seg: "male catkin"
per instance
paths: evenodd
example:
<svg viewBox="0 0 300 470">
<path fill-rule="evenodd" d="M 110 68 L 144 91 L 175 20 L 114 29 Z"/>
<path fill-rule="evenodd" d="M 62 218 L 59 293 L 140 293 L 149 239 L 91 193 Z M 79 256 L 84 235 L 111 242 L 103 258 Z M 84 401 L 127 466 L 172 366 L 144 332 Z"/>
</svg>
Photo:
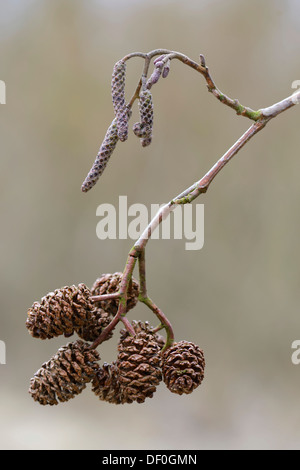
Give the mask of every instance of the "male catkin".
<svg viewBox="0 0 300 470">
<path fill-rule="evenodd" d="M 112 122 L 108 129 L 92 167 L 83 183 L 81 188 L 83 192 L 89 191 L 96 183 L 102 174 L 105 169 L 110 158 L 116 146 L 119 139 L 118 136 L 117 121 L 116 117 Z"/>
<path fill-rule="evenodd" d="M 141 138 L 141 142 L 143 147 L 150 145 L 152 140 L 153 122 L 154 112 L 152 95 L 150 91 L 147 89 L 140 92 L 139 101 L 139 105 L 140 121 L 139 123 L 135 123 L 133 127 L 133 131 L 137 137 Z"/>
<path fill-rule="evenodd" d="M 116 118 L 117 118 L 117 131 L 120 141 L 125 141 L 128 137 L 128 110 L 126 105 L 125 96 L 125 86 L 126 68 L 126 64 L 123 60 L 119 60 L 115 65 L 113 69 L 111 86 L 112 100 Z"/>
</svg>

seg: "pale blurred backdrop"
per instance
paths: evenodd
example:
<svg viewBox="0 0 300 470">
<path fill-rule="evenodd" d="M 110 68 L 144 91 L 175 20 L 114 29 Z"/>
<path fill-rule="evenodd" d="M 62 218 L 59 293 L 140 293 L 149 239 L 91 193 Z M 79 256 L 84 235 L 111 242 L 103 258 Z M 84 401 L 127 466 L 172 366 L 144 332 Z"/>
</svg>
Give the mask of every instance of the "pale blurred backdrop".
<svg viewBox="0 0 300 470">
<path fill-rule="evenodd" d="M 144 150 L 132 133 L 126 143 L 119 143 L 105 173 L 92 191 L 84 195 L 80 189 L 113 115 L 110 91 L 113 64 L 129 52 L 167 48 L 180 51 L 197 61 L 202 52 L 220 90 L 254 109 L 265 107 L 293 93 L 292 82 L 299 79 L 300 7 L 298 0 L 231 1 L 80 0 L 0 0 L 0 79 L 7 83 L 6 105 L 0 105 L 1 179 L 1 296 L 0 339 L 6 343 L 7 365 L 0 365 L 0 447 L 6 449 L 300 449 L 300 366 L 292 365 L 292 342 L 300 338 L 299 293 L 300 267 L 299 232 L 300 167 L 299 142 L 300 110 L 297 106 L 272 121 L 218 176 L 205 196 L 196 202 L 205 203 L 205 245 L 201 251 L 185 251 L 185 240 L 151 241 L 147 250 L 148 293 L 172 321 L 177 339 L 192 340 L 204 349 L 207 364 L 205 382 L 190 396 L 171 394 L 162 383 L 153 398 L 142 404 L 116 406 L 99 401 L 88 388 L 78 398 L 56 407 L 42 407 L 33 401 L 27 391 L 32 374 L 68 340 L 61 337 L 48 342 L 31 338 L 25 327 L 27 309 L 50 290 L 82 281 L 90 286 L 101 273 L 122 271 L 133 240 L 99 240 L 96 235 L 96 208 L 103 203 L 118 204 L 119 195 L 128 195 L 128 203 L 164 203 L 202 176 L 251 124 L 208 94 L 203 77 L 178 62 L 172 63 L 170 75 L 153 88 L 155 115 L 153 144 Z M 142 68 L 141 58 L 128 62 L 127 93 L 130 98 Z M 99 349 L 103 362 L 115 359 L 118 333 Z M 151 312 L 142 304 L 128 314 L 129 319 L 142 319 L 157 323 Z"/>
</svg>

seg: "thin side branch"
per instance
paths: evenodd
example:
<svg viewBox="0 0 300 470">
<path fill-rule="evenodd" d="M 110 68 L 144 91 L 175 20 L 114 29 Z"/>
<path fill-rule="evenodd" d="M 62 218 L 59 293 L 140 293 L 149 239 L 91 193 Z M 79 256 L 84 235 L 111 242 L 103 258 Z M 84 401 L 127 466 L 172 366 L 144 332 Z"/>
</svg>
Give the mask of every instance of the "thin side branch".
<svg viewBox="0 0 300 470">
<path fill-rule="evenodd" d="M 174 341 L 174 334 L 172 326 L 170 322 L 161 310 L 154 303 L 147 295 L 146 280 L 145 254 L 145 248 L 138 250 L 139 272 L 140 285 L 140 289 L 139 300 L 152 310 L 155 315 L 157 316 L 161 323 L 159 329 L 165 328 L 167 335 L 166 342 L 164 348 L 165 349 L 171 345 Z"/>
<path fill-rule="evenodd" d="M 262 120 L 254 123 L 238 140 L 216 163 L 207 173 L 204 177 L 203 177 L 190 188 L 181 195 L 175 198 L 170 204 L 181 204 L 190 203 L 200 195 L 200 194 L 205 193 L 213 180 L 217 175 L 224 167 L 241 149 L 251 138 L 264 128 L 267 123 L 267 120 Z"/>
<path fill-rule="evenodd" d="M 180 194 L 174 198 L 167 204 L 160 208 L 160 209 L 134 245 L 137 250 L 144 250 L 149 239 L 154 231 L 165 218 L 169 216 L 170 212 L 175 209 L 177 204 L 183 204 L 190 203 L 201 194 L 206 192 L 211 183 L 216 176 L 224 167 L 239 151 L 252 137 L 265 127 L 267 120 L 255 122 L 237 141 L 217 162 L 202 178 Z"/>
<path fill-rule="evenodd" d="M 171 51 L 167 49 L 156 49 L 146 54 L 140 53 L 136 53 L 130 54 L 122 60 L 127 60 L 133 57 L 141 57 L 145 59 L 145 65 L 143 73 L 143 77 L 146 77 L 149 69 L 150 61 L 156 56 L 165 56 L 163 60 L 166 61 L 176 59 L 201 74 L 206 79 L 208 91 L 212 93 L 220 102 L 235 110 L 237 114 L 248 118 L 255 121 L 261 117 L 261 111 L 255 111 L 248 107 L 242 105 L 237 99 L 233 99 L 229 97 L 224 93 L 219 90 L 214 81 L 205 62 L 204 56 L 200 53 L 200 64 L 191 59 L 186 55 L 176 51 Z"/>
<path fill-rule="evenodd" d="M 105 294 L 93 296 L 90 298 L 92 302 L 96 302 L 108 300 L 113 299 L 119 299 L 120 297 L 120 293 L 118 292 L 116 293 Z"/>
<path fill-rule="evenodd" d="M 111 322 L 101 333 L 91 346 L 91 350 L 97 348 L 106 338 L 111 331 L 115 328 L 119 321 L 123 321 L 124 325 L 131 335 L 135 333 L 128 321 L 124 320 L 126 315 L 126 311 L 128 291 L 132 277 L 132 275 L 138 256 L 138 252 L 134 249 L 128 254 L 127 262 L 125 267 L 120 285 L 120 288 L 118 293 L 119 297 L 119 302 L 118 309 L 117 313 Z"/>
</svg>

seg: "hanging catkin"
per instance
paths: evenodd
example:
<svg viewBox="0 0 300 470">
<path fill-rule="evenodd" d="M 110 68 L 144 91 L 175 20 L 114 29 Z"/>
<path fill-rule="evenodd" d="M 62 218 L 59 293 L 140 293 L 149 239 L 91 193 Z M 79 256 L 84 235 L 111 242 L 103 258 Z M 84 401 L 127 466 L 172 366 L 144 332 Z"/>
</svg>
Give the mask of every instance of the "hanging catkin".
<svg viewBox="0 0 300 470">
<path fill-rule="evenodd" d="M 107 131 L 94 163 L 86 178 L 83 183 L 81 188 L 83 192 L 89 191 L 96 183 L 102 174 L 105 169 L 108 162 L 115 148 L 118 141 L 117 121 L 116 117 L 112 122 Z"/>
<path fill-rule="evenodd" d="M 115 64 L 113 70 L 111 86 L 112 100 L 116 118 L 117 118 L 117 131 L 120 141 L 125 141 L 128 137 L 128 110 L 126 105 L 125 96 L 125 86 L 126 68 L 126 64 L 122 59 Z"/>
</svg>

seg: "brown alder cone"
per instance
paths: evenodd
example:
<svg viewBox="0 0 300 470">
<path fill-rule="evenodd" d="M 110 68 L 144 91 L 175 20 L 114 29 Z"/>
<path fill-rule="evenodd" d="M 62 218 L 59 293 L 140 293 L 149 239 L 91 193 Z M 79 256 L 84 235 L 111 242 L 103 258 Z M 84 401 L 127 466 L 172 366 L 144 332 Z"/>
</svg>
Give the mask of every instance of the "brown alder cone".
<svg viewBox="0 0 300 470">
<path fill-rule="evenodd" d="M 117 366 L 119 370 L 118 380 L 120 382 L 123 395 L 127 401 L 135 401 L 142 404 L 147 397 L 152 398 L 154 393 L 162 378 L 160 366 L 161 366 L 161 349 L 154 335 L 144 330 L 138 332 L 135 336 L 131 336 L 126 330 L 122 330 L 118 347 L 119 352 L 117 359 Z"/>
<path fill-rule="evenodd" d="M 132 376 L 132 371 L 128 372 L 124 370 L 124 364 L 119 361 L 120 355 L 117 360 L 111 364 L 105 363 L 101 369 L 97 373 L 92 383 L 93 384 L 92 391 L 97 395 L 100 400 L 115 404 L 129 404 L 134 402 L 143 403 L 146 397 L 154 393 L 155 385 L 159 383 L 161 377 L 160 372 L 153 366 L 154 377 L 144 376 L 137 370 L 135 372 L 137 380 L 135 384 L 136 388 L 138 385 L 138 380 L 147 382 L 147 385 L 143 391 L 143 387 L 139 387 L 139 393 L 136 389 L 133 393 L 128 393 L 127 379 Z M 148 334 L 151 341 L 155 340 L 155 355 L 163 346 L 165 341 L 163 337 L 157 334 L 152 335 L 150 326 L 148 322 L 142 323 L 144 322 L 132 320 L 132 323 L 137 335 L 143 332 Z M 123 329 L 121 332 L 121 339 L 128 334 Z M 157 363 L 156 359 L 152 359 L 152 363 Z M 151 392 L 149 395 L 149 384 L 151 388 Z M 144 366 L 144 372 L 148 367 Z M 149 366 L 147 370 L 152 370 Z"/>
<path fill-rule="evenodd" d="M 114 404 L 119 404 L 132 403 L 132 399 L 130 402 L 122 392 L 122 388 L 119 379 L 119 370 L 116 362 L 111 363 L 113 364 L 104 363 L 102 368 L 99 369 L 92 382 L 92 391 L 97 395 L 100 400 L 108 402 Z"/>
<path fill-rule="evenodd" d="M 76 332 L 80 338 L 84 339 L 83 340 L 92 342 L 96 340 L 100 335 L 103 330 L 108 326 L 113 318 L 113 315 L 105 311 L 101 307 L 96 307 L 91 313 L 89 320 L 85 324 L 79 328 L 76 328 Z M 105 341 L 109 339 L 113 336 L 113 331 L 106 336 Z"/>
<path fill-rule="evenodd" d="M 95 281 L 91 289 L 92 296 L 94 296 L 112 293 L 118 293 L 123 274 L 121 272 L 117 272 L 113 274 L 104 274 L 99 278 Z M 126 311 L 128 312 L 130 309 L 134 308 L 137 303 L 138 299 L 139 291 L 139 286 L 138 282 L 133 278 L 128 290 L 127 307 Z M 94 304 L 100 307 L 107 312 L 112 315 L 116 315 L 118 310 L 119 300 L 117 299 L 108 299 L 108 300 L 97 302 Z"/>
<path fill-rule="evenodd" d="M 101 360 L 97 351 L 89 349 L 89 344 L 78 340 L 60 348 L 57 353 L 36 372 L 31 380 L 29 391 L 33 399 L 43 405 L 57 405 L 61 402 L 65 402 L 73 398 L 79 394 L 86 388 L 86 384 L 91 382 L 99 368 L 98 361 Z"/>
<path fill-rule="evenodd" d="M 157 343 L 160 349 L 162 349 L 165 343 L 165 340 L 163 336 L 157 333 L 153 333 L 153 327 L 151 327 L 148 321 L 142 322 L 144 321 L 138 320 L 132 320 L 132 322 L 131 323 L 136 333 L 136 334 L 142 331 L 151 334 Z M 125 329 L 121 331 L 125 333 Z"/>
<path fill-rule="evenodd" d="M 162 367 L 163 379 L 166 385 L 171 392 L 181 395 L 184 393 L 188 394 L 201 384 L 204 378 L 205 361 L 203 352 L 200 347 L 191 342 L 185 341 L 181 341 L 174 344 L 166 350 L 162 356 Z"/>
<path fill-rule="evenodd" d="M 40 302 L 34 302 L 31 308 L 29 308 L 27 315 L 26 326 L 32 336 L 41 339 L 50 339 L 62 335 L 68 337 L 72 335 L 76 327 L 80 327 L 89 320 L 92 311 L 95 307 L 90 300 L 91 292 L 89 288 L 84 284 L 67 286 L 49 293 L 42 298 Z"/>
</svg>

